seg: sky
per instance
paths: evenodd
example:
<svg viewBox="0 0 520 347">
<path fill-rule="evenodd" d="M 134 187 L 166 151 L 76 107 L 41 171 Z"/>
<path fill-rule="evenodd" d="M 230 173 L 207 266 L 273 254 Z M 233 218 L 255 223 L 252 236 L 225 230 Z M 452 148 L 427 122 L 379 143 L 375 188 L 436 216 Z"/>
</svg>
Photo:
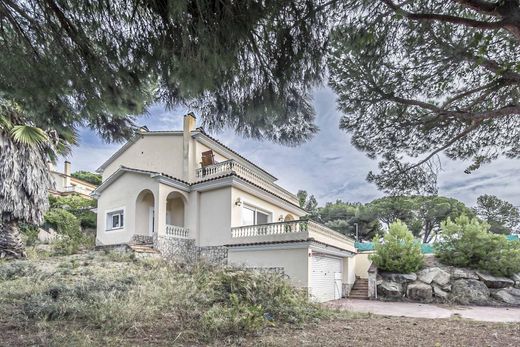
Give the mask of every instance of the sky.
<svg viewBox="0 0 520 347">
<path fill-rule="evenodd" d="M 345 201 L 365 203 L 384 195 L 374 185 L 366 182 L 366 175 L 371 170 L 377 171 L 377 161 L 369 159 L 350 144 L 350 135 L 339 129 L 339 121 L 342 115 L 336 108 L 336 96 L 333 91 L 326 87 L 319 87 L 313 94 L 313 101 L 316 112 L 316 123 L 321 131 L 310 141 L 295 148 L 241 137 L 229 130 L 211 134 L 222 142 L 278 178 L 278 184 L 295 193 L 302 188 L 316 197 L 320 205 L 339 199 Z M 469 206 L 474 206 L 479 195 L 491 193 L 520 207 L 520 160 L 500 159 L 484 166 L 477 171 L 469 175 L 463 172 L 468 163 L 441 158 L 442 168 L 438 178 L 439 194 L 459 199 Z M 81 129 L 79 145 L 68 158 L 72 163 L 72 171 L 84 170 L 94 171 L 123 144 L 106 144 L 94 133 L 87 129 Z M 182 117 L 188 110 L 181 107 L 167 111 L 163 105 L 156 105 L 150 108 L 148 116 L 139 119 L 139 125 L 147 125 L 150 130 L 182 130 Z M 58 165 L 63 166 L 63 158 Z"/>
</svg>

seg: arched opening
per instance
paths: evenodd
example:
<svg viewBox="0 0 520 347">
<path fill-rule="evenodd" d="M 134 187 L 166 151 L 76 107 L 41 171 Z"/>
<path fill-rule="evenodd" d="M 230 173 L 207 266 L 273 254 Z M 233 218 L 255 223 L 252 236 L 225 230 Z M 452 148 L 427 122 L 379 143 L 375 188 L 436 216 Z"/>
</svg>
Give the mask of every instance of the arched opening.
<svg viewBox="0 0 520 347">
<path fill-rule="evenodd" d="M 177 192 L 172 192 L 167 196 L 166 211 L 166 225 L 172 225 L 182 227 L 184 227 L 185 223 L 185 198 L 181 193 Z"/>
<path fill-rule="evenodd" d="M 295 219 L 293 215 L 291 214 L 287 214 L 284 219 L 285 222 L 292 221 L 296 220 Z"/>
<path fill-rule="evenodd" d="M 154 210 L 155 201 L 153 193 L 150 190 L 146 189 L 139 193 L 136 200 L 135 233 L 142 235 L 153 235 L 155 231 Z"/>
</svg>

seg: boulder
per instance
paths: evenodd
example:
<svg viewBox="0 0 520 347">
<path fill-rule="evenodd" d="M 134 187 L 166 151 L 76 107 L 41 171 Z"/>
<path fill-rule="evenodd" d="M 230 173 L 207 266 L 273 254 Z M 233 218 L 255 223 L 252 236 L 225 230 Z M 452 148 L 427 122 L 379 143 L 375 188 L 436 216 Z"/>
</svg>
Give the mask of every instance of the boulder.
<svg viewBox="0 0 520 347">
<path fill-rule="evenodd" d="M 515 281 L 515 285 L 514 285 L 516 288 L 520 288 L 520 273 L 515 273 L 517 274 L 513 274 L 512 279 L 513 280 Z"/>
<path fill-rule="evenodd" d="M 391 281 L 382 281 L 382 283 L 378 285 L 377 289 L 378 295 L 378 296 L 392 298 L 401 298 L 403 295 L 403 288 L 401 283 L 399 283 Z"/>
<path fill-rule="evenodd" d="M 407 297 L 412 300 L 423 301 L 428 301 L 432 299 L 432 287 L 429 285 L 419 281 L 415 281 L 417 282 L 410 283 L 407 287 Z"/>
<path fill-rule="evenodd" d="M 449 285 L 451 279 L 451 275 L 447 272 L 441 269 L 440 268 L 436 275 L 433 279 L 433 282 L 441 286 L 444 286 Z"/>
<path fill-rule="evenodd" d="M 490 292 L 488 287 L 484 283 L 477 280 L 471 279 L 460 279 L 455 281 L 452 285 L 452 289 L 451 298 L 458 303 L 467 305 L 468 304 L 487 305 L 490 301 Z"/>
<path fill-rule="evenodd" d="M 493 297 L 498 300 L 512 305 L 520 305 L 520 289 L 514 288 L 504 288 L 506 289 L 501 289 L 493 293 L 492 294 Z"/>
<path fill-rule="evenodd" d="M 434 296 L 443 299 L 447 299 L 449 295 L 449 293 L 441 288 L 439 285 L 435 284 L 433 284 L 432 287 Z M 451 290 L 451 285 L 450 288 Z"/>
<path fill-rule="evenodd" d="M 405 274 L 399 273 L 384 272 L 380 272 L 379 274 L 384 280 L 389 281 L 400 283 L 405 283 L 412 282 L 417 280 L 417 275 L 414 273 Z"/>
<path fill-rule="evenodd" d="M 453 268 L 451 275 L 454 280 L 459 279 L 474 279 L 478 280 L 479 278 L 475 273 L 474 271 L 468 269 L 458 268 Z"/>
<path fill-rule="evenodd" d="M 420 281 L 430 285 L 433 281 L 440 285 L 447 285 L 449 282 L 451 277 L 450 274 L 443 270 L 438 267 L 427 268 L 422 270 L 417 274 Z"/>
<path fill-rule="evenodd" d="M 503 288 L 512 286 L 516 283 L 513 280 L 505 277 L 499 277 L 495 276 L 485 273 L 480 272 L 476 272 L 477 275 L 480 279 L 489 288 Z"/>
</svg>

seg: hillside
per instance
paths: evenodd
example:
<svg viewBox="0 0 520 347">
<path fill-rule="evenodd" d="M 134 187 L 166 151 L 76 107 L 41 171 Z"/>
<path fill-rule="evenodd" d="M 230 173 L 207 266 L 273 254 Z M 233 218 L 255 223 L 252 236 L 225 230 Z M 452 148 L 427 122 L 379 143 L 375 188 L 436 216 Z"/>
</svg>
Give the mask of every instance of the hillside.
<svg viewBox="0 0 520 347">
<path fill-rule="evenodd" d="M 107 346 L 222 345 L 266 345 L 270 346 L 331 345 L 374 345 L 391 340 L 393 345 L 416 345 L 421 341 L 431 345 L 470 345 L 476 339 L 487 345 L 518 345 L 520 340 L 519 324 L 499 324 L 465 321 L 456 319 L 442 320 L 379 317 L 333 311 L 309 302 L 305 294 L 292 288 L 278 275 L 203 265 L 187 266 L 169 264 L 157 259 L 138 259 L 131 255 L 108 252 L 92 252 L 67 256 L 34 255 L 34 250 L 29 260 L 8 262 L 0 260 L 0 346 L 42 345 L 49 346 Z"/>
</svg>

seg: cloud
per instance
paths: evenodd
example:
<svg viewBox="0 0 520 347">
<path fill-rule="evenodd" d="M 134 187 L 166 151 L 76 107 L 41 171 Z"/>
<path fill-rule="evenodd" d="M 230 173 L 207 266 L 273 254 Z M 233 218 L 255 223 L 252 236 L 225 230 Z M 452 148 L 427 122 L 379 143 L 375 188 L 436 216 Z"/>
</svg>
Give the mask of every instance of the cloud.
<svg viewBox="0 0 520 347">
<path fill-rule="evenodd" d="M 317 88 L 314 94 L 314 104 L 317 116 L 316 121 L 320 131 L 313 139 L 297 147 L 287 147 L 276 144 L 241 137 L 228 130 L 213 135 L 227 145 L 279 178 L 279 184 L 293 192 L 303 189 L 316 196 L 320 204 L 338 199 L 349 201 L 368 202 L 383 195 L 374 185 L 366 182 L 366 176 L 369 171 L 378 171 L 377 162 L 368 158 L 352 146 L 350 135 L 339 129 L 339 122 L 342 115 L 336 108 L 336 95 L 328 88 Z M 520 206 L 520 180 L 518 160 L 500 159 L 483 167 L 471 175 L 463 174 L 468 164 L 442 158 L 443 170 L 439 175 L 439 190 L 440 194 L 459 199 L 471 206 L 475 204 L 476 198 L 482 194 L 493 194 Z M 95 134 L 88 130 L 82 130 L 80 146 L 73 151 L 72 160 L 74 170 L 96 170 L 120 145 L 104 145 Z M 150 108 L 149 116 L 141 119 L 138 124 L 146 124 L 151 130 L 182 129 L 182 116 L 189 111 L 184 107 L 177 107 L 167 111 L 163 105 L 157 104 Z"/>
</svg>

